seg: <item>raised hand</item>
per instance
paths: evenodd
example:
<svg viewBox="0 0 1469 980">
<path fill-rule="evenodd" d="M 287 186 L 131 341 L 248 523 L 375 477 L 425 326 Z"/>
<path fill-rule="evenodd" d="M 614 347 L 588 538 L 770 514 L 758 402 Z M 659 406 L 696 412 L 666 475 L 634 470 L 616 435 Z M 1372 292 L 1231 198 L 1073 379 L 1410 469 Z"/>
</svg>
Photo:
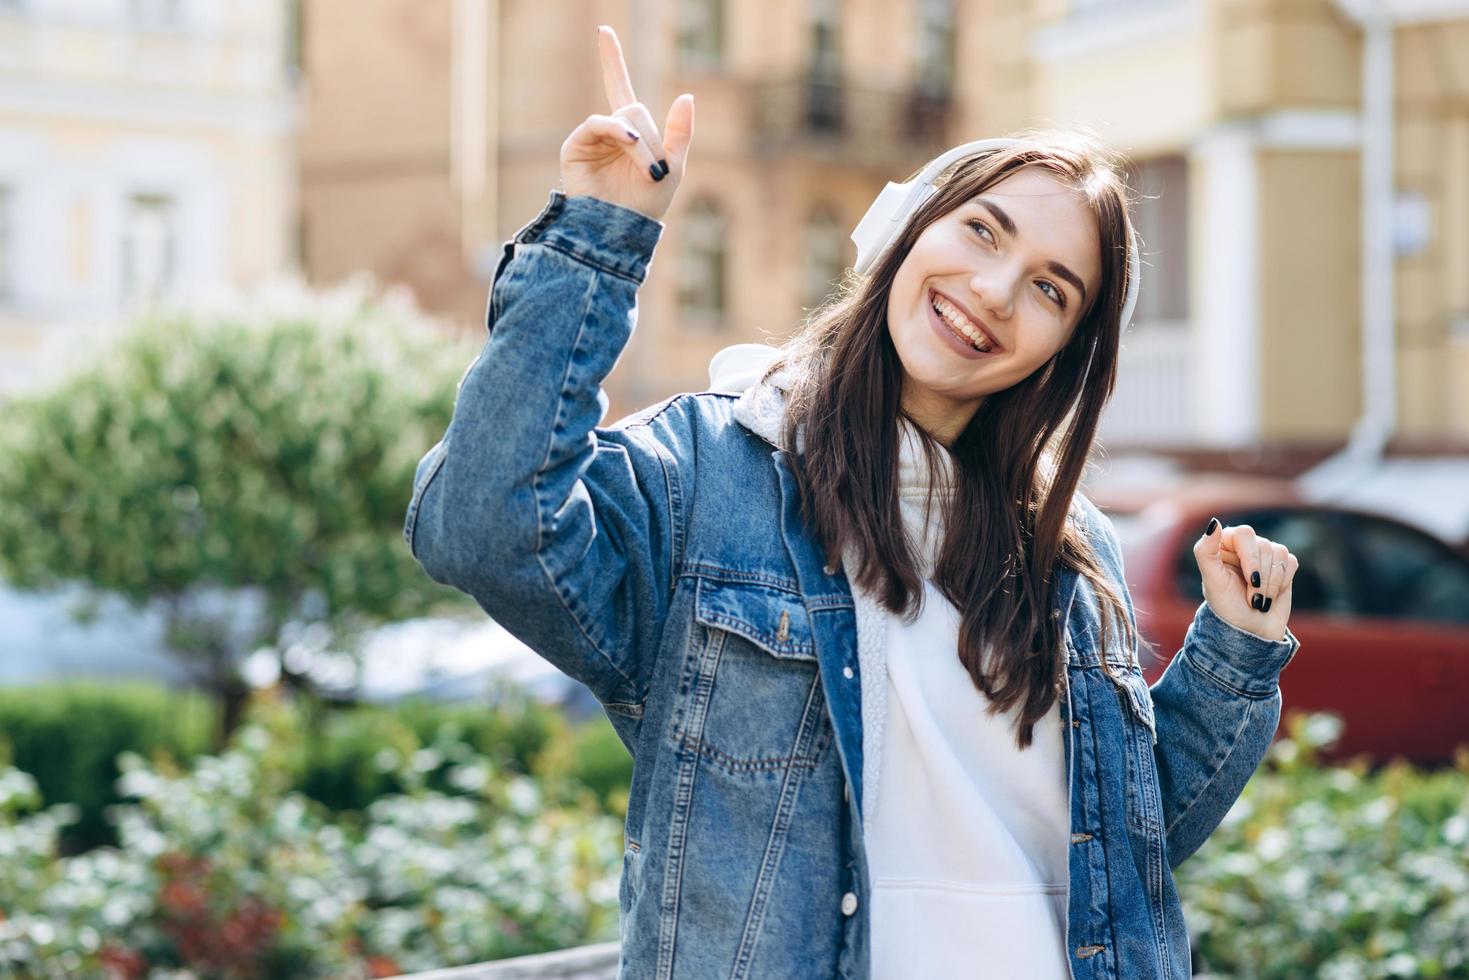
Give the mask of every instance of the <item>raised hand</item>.
<svg viewBox="0 0 1469 980">
<path fill-rule="evenodd" d="M 1292 583 L 1299 564 L 1297 558 L 1283 545 L 1258 536 L 1249 525 L 1223 527 L 1212 518 L 1208 529 L 1195 543 L 1193 552 L 1202 576 L 1204 598 L 1216 615 L 1240 629 L 1271 640 L 1283 640 L 1291 607 Z"/>
<path fill-rule="evenodd" d="M 592 114 L 573 131 L 560 147 L 561 186 L 568 196 L 587 195 L 639 211 L 661 221 L 683 176 L 695 118 L 692 94 L 681 94 L 670 106 L 661 137 L 646 106 L 636 100 L 618 38 L 609 26 L 598 27 L 598 43 L 607 98 L 612 111 L 610 115 Z"/>
</svg>

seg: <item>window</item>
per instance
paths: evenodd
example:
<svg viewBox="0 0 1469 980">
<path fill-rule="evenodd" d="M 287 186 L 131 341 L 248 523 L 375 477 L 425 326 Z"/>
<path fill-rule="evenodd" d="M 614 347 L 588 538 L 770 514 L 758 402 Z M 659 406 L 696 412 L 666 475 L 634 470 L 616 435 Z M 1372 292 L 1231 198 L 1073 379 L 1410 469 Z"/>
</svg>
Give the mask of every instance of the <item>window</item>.
<svg viewBox="0 0 1469 980">
<path fill-rule="evenodd" d="M 727 224 L 722 212 L 715 203 L 705 197 L 692 203 L 685 217 L 679 266 L 679 305 L 682 321 L 689 327 L 718 329 L 724 327 L 727 308 Z"/>
<path fill-rule="evenodd" d="M 810 28 L 810 49 L 805 98 L 805 125 L 817 133 L 833 134 L 841 132 L 843 119 L 839 33 L 840 0 L 809 0 Z"/>
<path fill-rule="evenodd" d="M 677 11 L 678 21 L 677 51 L 680 63 L 688 67 L 711 68 L 721 66 L 723 59 L 724 35 L 724 0 L 679 0 Z"/>
<path fill-rule="evenodd" d="M 915 84 L 921 94 L 933 96 L 947 96 L 953 89 L 954 59 L 954 0 L 919 0 L 916 49 Z"/>
<path fill-rule="evenodd" d="M 840 79 L 839 23 L 840 19 L 840 0 L 809 0 L 810 30 L 811 45 L 809 71 L 813 78 L 834 82 Z"/>
<path fill-rule="evenodd" d="M 817 307 L 828 297 L 844 275 L 847 267 L 847 249 L 848 231 L 835 210 L 823 205 L 813 212 L 805 226 L 802 244 L 802 308 L 808 311 Z"/>
<path fill-rule="evenodd" d="M 1285 509 L 1271 509 L 1218 515 L 1226 525 L 1249 524 L 1257 534 L 1284 545 L 1298 558 L 1299 566 L 1292 584 L 1292 610 L 1327 616 L 1353 617 L 1365 614 L 1366 597 L 1341 531 L 1327 514 Z M 1202 580 L 1192 549 L 1193 539 L 1189 539 L 1175 561 L 1176 581 L 1180 594 L 1195 601 L 1202 598 Z"/>
<path fill-rule="evenodd" d="M 1347 538 L 1360 553 L 1358 564 L 1368 582 L 1364 591 L 1368 615 L 1397 619 L 1459 623 L 1469 623 L 1469 563 L 1433 538 L 1415 529 L 1365 515 L 1346 515 L 1350 528 Z"/>
<path fill-rule="evenodd" d="M 166 291 L 174 278 L 176 255 L 175 207 L 171 198 L 160 194 L 135 194 L 128 202 L 124 224 L 122 278 L 124 298 L 148 301 L 159 299 Z"/>
<path fill-rule="evenodd" d="M 1140 293 L 1135 318 L 1138 324 L 1185 324 L 1189 315 L 1188 276 L 1189 272 L 1188 224 L 1189 191 L 1186 159 L 1181 156 L 1167 156 L 1140 162 L 1129 171 L 1128 180 L 1138 197 L 1133 219 L 1142 243 L 1141 251 L 1143 288 Z"/>
</svg>

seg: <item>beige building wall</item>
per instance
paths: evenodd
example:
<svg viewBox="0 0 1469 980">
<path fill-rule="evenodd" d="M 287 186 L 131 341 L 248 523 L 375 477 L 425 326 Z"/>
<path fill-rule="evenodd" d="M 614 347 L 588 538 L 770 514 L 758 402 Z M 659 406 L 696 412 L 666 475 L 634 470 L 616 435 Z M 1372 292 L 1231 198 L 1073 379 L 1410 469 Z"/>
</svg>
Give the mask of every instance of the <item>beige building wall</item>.
<svg viewBox="0 0 1469 980">
<path fill-rule="evenodd" d="M 477 328 L 500 244 L 537 213 L 556 183 L 560 142 L 589 113 L 606 111 L 593 34 L 597 22 L 618 28 L 638 92 L 659 120 L 679 92 L 694 91 L 698 109 L 692 167 L 671 212 L 640 303 L 638 329 L 608 383 L 609 421 L 670 394 L 705 386 L 708 357 L 731 342 L 784 340 L 801 325 L 813 262 L 809 219 L 828 216 L 827 244 L 851 263 L 849 234 L 878 190 L 954 143 L 1041 125 L 1084 126 L 1124 153 L 1153 193 L 1137 205 L 1148 234 L 1145 313 L 1124 340 L 1124 374 L 1103 429 L 1108 449 L 1267 446 L 1312 450 L 1341 444 L 1363 412 L 1360 291 L 1361 30 L 1329 0 L 1189 0 L 1143 5 L 1104 0 L 955 0 L 951 7 L 952 81 L 925 128 L 903 131 L 924 66 L 918 28 L 926 0 L 723 4 L 721 56 L 708 62 L 680 54 L 680 19 L 722 5 L 681 0 L 613 0 L 589 7 L 569 0 L 305 0 L 308 124 L 302 140 L 303 241 L 312 277 L 328 280 L 364 267 L 413 286 L 427 306 Z M 1404 437 L 1451 442 L 1469 437 L 1469 86 L 1469 82 L 1469 19 L 1400 29 L 1397 38 L 1397 182 L 1416 234 L 1397 262 L 1398 425 Z M 815 56 L 815 23 L 824 11 L 833 18 L 829 57 L 851 116 L 840 136 L 799 124 L 798 99 Z M 719 315 L 688 309 L 681 299 L 701 239 L 722 241 L 726 304 Z"/>
<path fill-rule="evenodd" d="M 426 309 L 467 321 L 484 309 L 484 297 L 461 245 L 461 204 L 452 178 L 454 5 L 448 0 L 303 0 L 302 27 L 304 121 L 300 141 L 301 250 L 309 279 L 322 286 L 367 270 L 387 284 L 407 285 Z"/>
<path fill-rule="evenodd" d="M 0 7 L 0 398 L 48 383 L 143 303 L 186 299 L 222 286 L 246 286 L 289 270 L 294 263 L 295 179 L 293 130 L 296 122 L 294 74 L 289 62 L 290 4 L 284 0 L 239 5 L 213 0 L 187 0 L 156 7 L 37 0 Z"/>
<path fill-rule="evenodd" d="M 1187 440 L 1224 447 L 1254 444 L 1299 448 L 1340 445 L 1364 411 L 1361 344 L 1361 30 L 1329 0 L 1205 0 L 1138 7 L 1099 0 L 1030 0 L 1032 84 L 1005 116 L 1006 126 L 1043 121 L 1089 125 L 1135 161 L 1170 156 L 1186 160 L 1189 188 L 1173 198 L 1187 214 L 1189 308 L 1185 357 L 1172 348 L 1179 338 L 1139 323 L 1126 343 L 1120 391 L 1158 391 L 1164 404 L 1119 406 L 1103 428 L 1112 449 L 1179 442 L 1149 419 L 1188 416 Z M 1403 201 L 1399 232 L 1407 241 L 1396 262 L 1397 431 L 1405 442 L 1463 445 L 1469 436 L 1465 371 L 1469 205 L 1469 75 L 1453 67 L 1469 64 L 1468 10 L 1457 20 L 1400 28 L 1396 33 L 1396 184 Z M 1163 376 L 1182 372 L 1188 392 L 1166 385 Z"/>
</svg>

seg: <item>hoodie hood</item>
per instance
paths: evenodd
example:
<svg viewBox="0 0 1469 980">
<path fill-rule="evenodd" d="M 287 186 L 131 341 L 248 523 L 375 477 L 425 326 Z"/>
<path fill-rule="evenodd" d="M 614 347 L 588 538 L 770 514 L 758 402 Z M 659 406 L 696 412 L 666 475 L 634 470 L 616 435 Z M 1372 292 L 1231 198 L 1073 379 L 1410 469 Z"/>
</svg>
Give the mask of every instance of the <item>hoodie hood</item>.
<svg viewBox="0 0 1469 980">
<path fill-rule="evenodd" d="M 755 343 L 742 343 L 721 349 L 711 360 L 709 367 L 710 391 L 740 394 L 734 408 L 734 415 L 739 422 L 778 449 L 787 449 L 783 442 L 783 425 L 787 396 L 794 380 L 790 367 L 783 367 L 768 378 L 760 381 L 765 372 L 784 352 L 781 348 Z M 804 450 L 804 438 L 797 432 L 797 452 Z"/>
</svg>

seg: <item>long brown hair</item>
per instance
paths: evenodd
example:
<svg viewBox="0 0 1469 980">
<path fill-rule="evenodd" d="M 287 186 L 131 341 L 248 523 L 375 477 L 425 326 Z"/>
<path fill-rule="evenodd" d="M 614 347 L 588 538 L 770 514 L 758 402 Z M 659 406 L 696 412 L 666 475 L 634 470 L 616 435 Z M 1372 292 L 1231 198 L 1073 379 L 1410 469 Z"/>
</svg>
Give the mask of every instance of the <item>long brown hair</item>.
<svg viewBox="0 0 1469 980">
<path fill-rule="evenodd" d="M 902 369 L 887 326 L 888 295 L 895 276 L 918 236 L 929 224 L 1023 167 L 1040 167 L 1080 191 L 1098 218 L 1102 275 L 1100 289 L 1063 348 L 1048 363 L 1006 390 L 989 394 L 951 447 L 955 487 L 944 508 L 944 538 L 935 566 L 934 583 L 961 613 L 957 654 L 979 690 L 989 697 L 991 714 L 1023 704 L 1017 727 L 1018 748 L 1030 746 L 1034 727 L 1057 699 L 1063 662 L 1062 625 L 1047 607 L 1056 568 L 1074 569 L 1090 583 L 1100 606 L 1103 670 L 1108 639 L 1115 632 L 1127 651 L 1137 640 L 1119 591 L 1103 571 L 1082 526 L 1068 519 L 1102 412 L 1115 386 L 1122 311 L 1128 285 L 1127 245 L 1131 235 L 1127 189 L 1113 156 L 1083 134 L 1026 132 L 1017 145 L 964 157 L 939 176 L 936 193 L 913 214 L 900 236 L 865 277 L 850 273 L 834 297 L 815 311 L 769 372 L 788 365 L 797 368 L 784 422 L 785 445 L 794 447 L 801 428 L 805 455 L 794 462 L 804 520 L 815 529 L 831 562 L 853 545 L 861 567 L 846 572 L 889 610 L 912 621 L 922 609 L 923 580 L 903 529 L 898 494 L 899 417 L 913 423 L 933 475 L 942 447 L 901 408 Z M 988 667 L 982 652 L 992 646 Z"/>
</svg>

